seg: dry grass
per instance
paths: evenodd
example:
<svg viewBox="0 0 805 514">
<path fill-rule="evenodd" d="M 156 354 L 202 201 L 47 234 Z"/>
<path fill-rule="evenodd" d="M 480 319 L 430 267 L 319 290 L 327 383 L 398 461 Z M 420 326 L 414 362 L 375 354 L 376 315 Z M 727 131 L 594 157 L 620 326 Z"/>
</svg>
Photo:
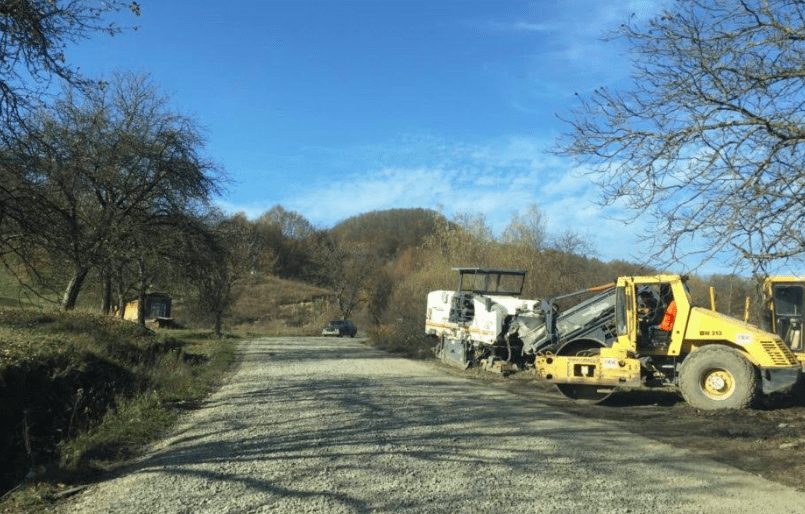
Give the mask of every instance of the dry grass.
<svg viewBox="0 0 805 514">
<path fill-rule="evenodd" d="M 136 453 L 141 445 L 159 436 L 173 421 L 179 408 L 198 401 L 215 388 L 235 360 L 235 340 L 211 338 L 209 333 L 184 330 L 157 334 L 131 323 L 108 317 L 83 313 L 63 313 L 9 309 L 0 311 L 0 428 L 0 449 L 4 463 L 0 477 L 1 492 L 33 470 L 37 478 L 0 502 L 0 511 L 39 510 L 60 484 L 86 480 L 116 461 Z"/>
<path fill-rule="evenodd" d="M 269 320 L 253 323 L 241 324 L 233 327 L 233 332 L 238 335 L 244 337 L 277 336 L 313 336 L 320 335 L 322 330 L 328 321 L 334 317 L 325 313 L 312 318 L 307 317 L 304 322 L 295 321 L 287 319 L 277 319 Z"/>
<path fill-rule="evenodd" d="M 318 335 L 325 323 L 334 316 L 331 291 L 297 281 L 287 280 L 271 276 L 254 278 L 243 284 L 238 292 L 239 296 L 228 319 L 230 325 L 235 333 L 251 336 L 267 335 L 272 336 Z"/>
<path fill-rule="evenodd" d="M 404 327 L 401 323 L 394 325 L 385 324 L 373 327 L 368 332 L 369 337 L 368 341 L 370 345 L 388 352 L 409 358 L 420 359 L 428 359 L 434 356 L 433 350 L 436 342 L 433 338 L 426 336 L 420 326 L 416 324 L 405 324 Z"/>
</svg>

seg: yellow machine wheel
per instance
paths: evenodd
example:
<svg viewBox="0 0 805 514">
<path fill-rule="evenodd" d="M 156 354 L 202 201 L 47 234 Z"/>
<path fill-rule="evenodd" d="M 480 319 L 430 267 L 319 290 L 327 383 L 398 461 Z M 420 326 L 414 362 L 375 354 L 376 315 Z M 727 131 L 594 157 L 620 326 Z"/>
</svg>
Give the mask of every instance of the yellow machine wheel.
<svg viewBox="0 0 805 514">
<path fill-rule="evenodd" d="M 709 345 L 694 351 L 684 359 L 679 372 L 679 388 L 686 401 L 692 406 L 705 410 L 730 409 L 742 409 L 750 406 L 759 393 L 760 380 L 756 369 L 741 353 L 734 349 L 723 345 Z"/>
<path fill-rule="evenodd" d="M 724 400 L 729 398 L 735 391 L 735 377 L 727 370 L 717 368 L 708 371 L 702 374 L 700 387 L 706 396 L 714 400 Z"/>
</svg>

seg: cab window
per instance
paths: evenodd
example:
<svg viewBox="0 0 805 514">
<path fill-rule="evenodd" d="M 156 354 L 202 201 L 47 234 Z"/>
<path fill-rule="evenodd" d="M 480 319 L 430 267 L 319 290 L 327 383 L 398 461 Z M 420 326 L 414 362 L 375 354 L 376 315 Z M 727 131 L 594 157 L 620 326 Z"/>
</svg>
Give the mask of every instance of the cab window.
<svg viewBox="0 0 805 514">
<path fill-rule="evenodd" d="M 617 288 L 616 293 L 616 319 L 617 333 L 619 336 L 628 334 L 627 320 L 626 299 L 626 294 L 625 287 L 622 286 Z"/>
<path fill-rule="evenodd" d="M 774 287 L 774 307 L 776 315 L 791 316 L 797 316 L 802 315 L 803 301 L 803 287 L 798 285 L 778 285 Z"/>
</svg>

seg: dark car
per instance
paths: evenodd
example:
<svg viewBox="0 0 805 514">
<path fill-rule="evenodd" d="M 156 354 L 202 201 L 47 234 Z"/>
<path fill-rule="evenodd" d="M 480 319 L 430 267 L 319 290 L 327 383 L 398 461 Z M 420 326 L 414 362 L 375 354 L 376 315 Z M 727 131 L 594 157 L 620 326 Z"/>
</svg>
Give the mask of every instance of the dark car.
<svg viewBox="0 0 805 514">
<path fill-rule="evenodd" d="M 349 320 L 334 320 L 329 322 L 327 326 L 322 331 L 322 335 L 346 336 L 353 337 L 357 334 L 357 327 Z"/>
</svg>

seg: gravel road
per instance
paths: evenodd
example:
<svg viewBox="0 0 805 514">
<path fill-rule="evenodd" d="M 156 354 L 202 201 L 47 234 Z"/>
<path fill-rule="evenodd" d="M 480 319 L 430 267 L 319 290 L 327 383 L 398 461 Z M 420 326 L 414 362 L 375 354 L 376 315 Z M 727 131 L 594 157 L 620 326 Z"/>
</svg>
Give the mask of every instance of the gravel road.
<svg viewBox="0 0 805 514">
<path fill-rule="evenodd" d="M 508 392 L 501 387 L 446 374 L 431 364 L 396 358 L 352 340 L 315 338 L 265 338 L 242 343 L 243 361 L 235 375 L 199 409 L 189 414 L 175 432 L 117 478 L 96 485 L 62 506 L 64 512 L 160 513 L 165 512 L 557 512 L 805 512 L 805 494 L 674 447 L 635 434 L 652 432 L 650 424 L 635 426 L 631 434 L 607 422 L 580 418 Z"/>
</svg>

